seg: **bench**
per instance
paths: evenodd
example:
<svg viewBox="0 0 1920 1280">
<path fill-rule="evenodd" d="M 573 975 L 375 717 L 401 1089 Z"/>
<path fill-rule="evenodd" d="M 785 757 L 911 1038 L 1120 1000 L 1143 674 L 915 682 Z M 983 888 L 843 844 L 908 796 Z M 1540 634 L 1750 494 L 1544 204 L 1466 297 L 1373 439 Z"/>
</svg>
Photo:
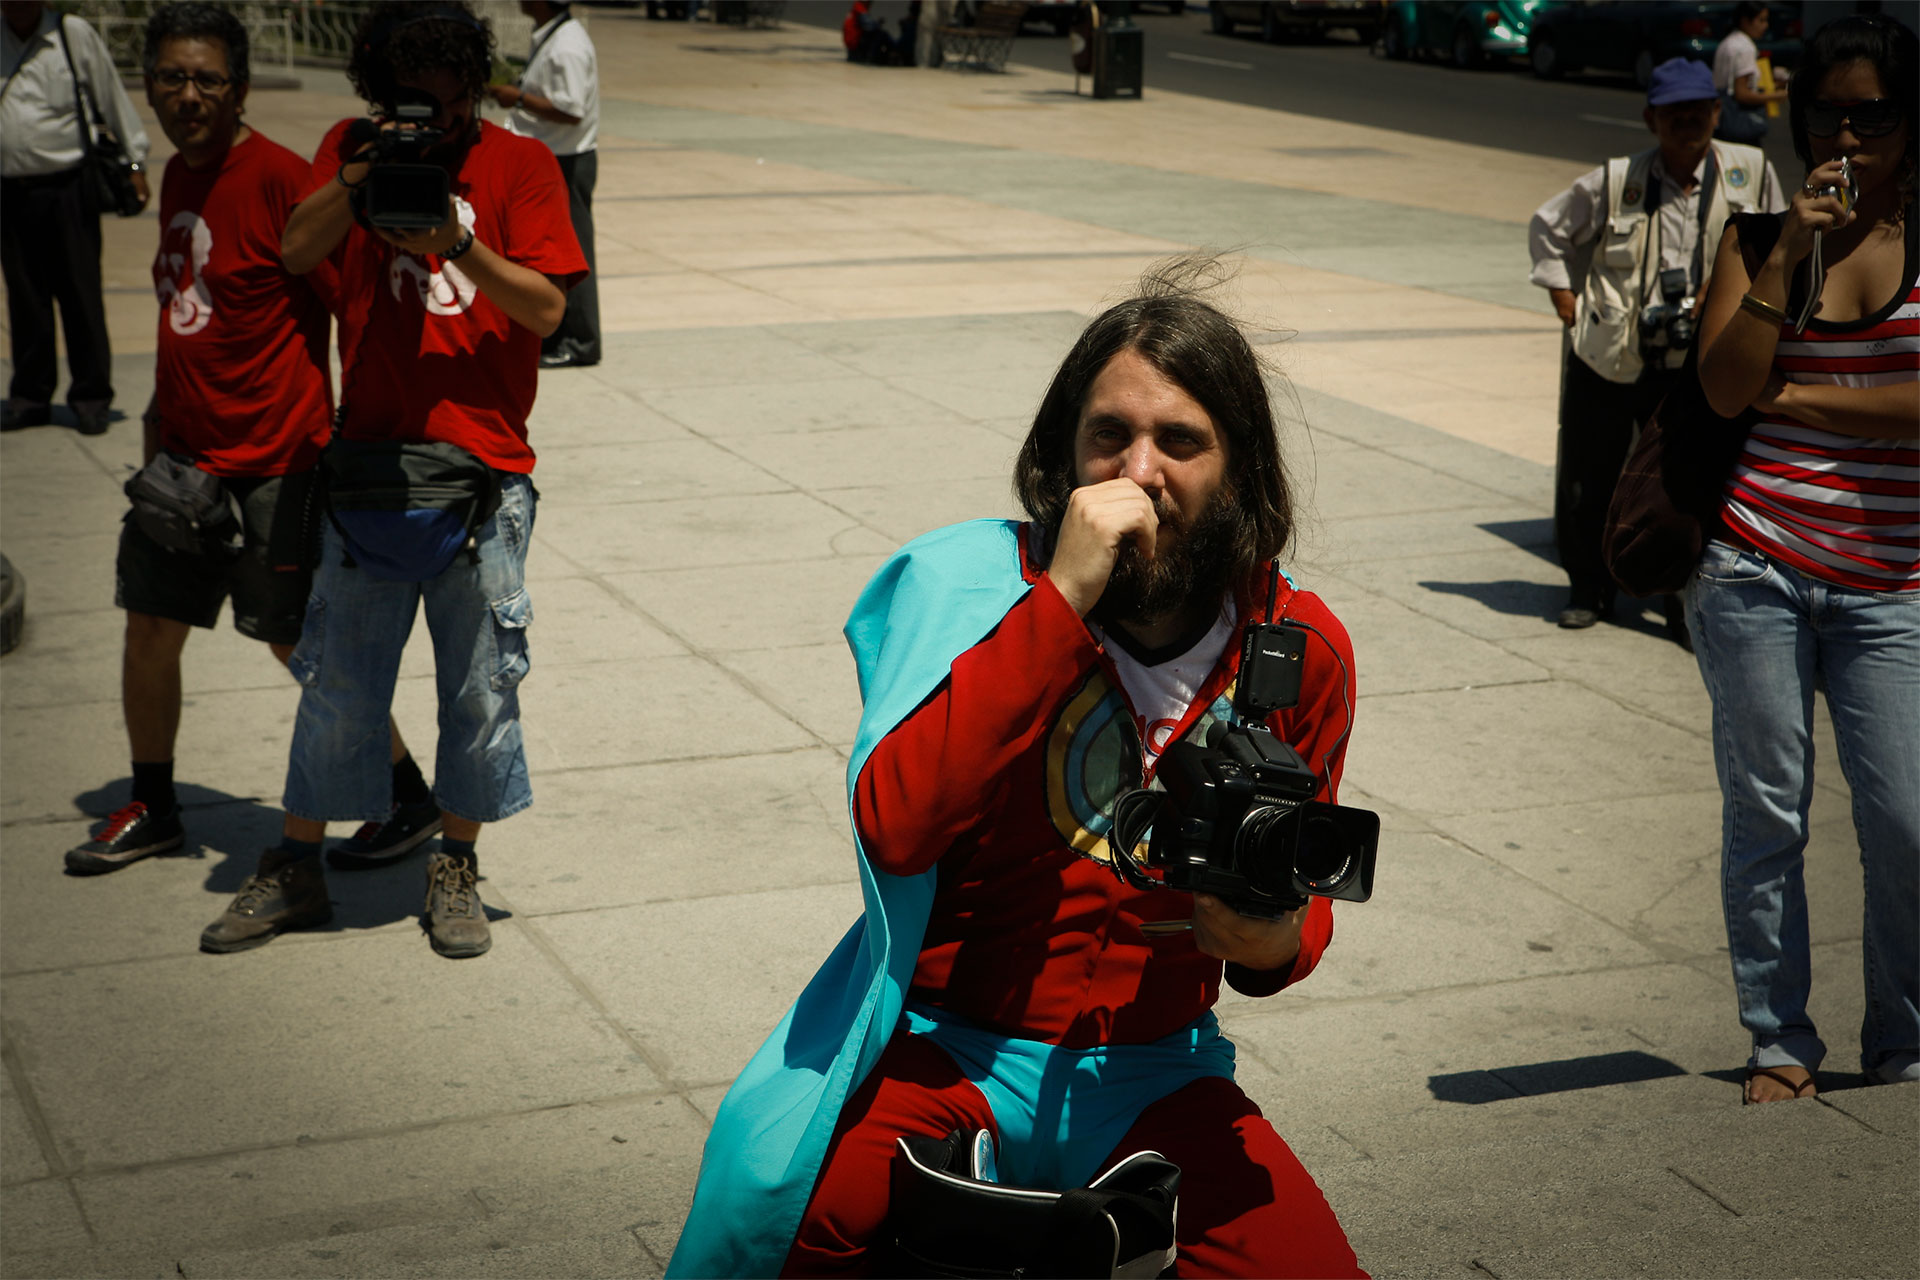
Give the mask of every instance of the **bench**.
<svg viewBox="0 0 1920 1280">
<path fill-rule="evenodd" d="M 934 30 L 934 51 L 940 63 L 980 70 L 1003 71 L 1028 5 L 1024 3 L 1006 3 L 989 1 L 978 6 L 972 26 L 942 26 Z"/>
</svg>

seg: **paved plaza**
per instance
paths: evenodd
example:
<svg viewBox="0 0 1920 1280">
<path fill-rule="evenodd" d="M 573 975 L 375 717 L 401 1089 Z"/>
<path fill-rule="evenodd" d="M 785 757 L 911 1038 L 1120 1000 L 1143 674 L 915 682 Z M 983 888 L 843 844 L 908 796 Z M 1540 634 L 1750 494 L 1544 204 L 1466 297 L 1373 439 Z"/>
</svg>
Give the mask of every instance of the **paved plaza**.
<svg viewBox="0 0 1920 1280">
<path fill-rule="evenodd" d="M 1560 327 L 1526 277 L 1525 219 L 1578 165 L 1153 91 L 1140 102 L 1092 102 L 1065 71 L 994 75 L 849 66 L 832 31 L 718 29 L 591 11 L 604 74 L 598 224 L 606 361 L 543 376 L 531 427 L 541 500 L 528 572 L 536 614 L 523 706 L 536 804 L 480 841 L 495 947 L 473 963 L 436 958 L 419 928 L 424 859 L 330 879 L 335 921 L 239 956 L 201 955 L 196 940 L 274 838 L 297 691 L 264 648 L 223 627 L 188 643 L 179 763 L 188 850 L 92 880 L 63 875 L 60 854 L 128 795 L 113 555 L 153 369 L 152 214 L 106 226 L 120 421 L 95 439 L 56 426 L 0 436 L 0 545 L 28 582 L 26 641 L 0 664 L 0 1270 L 7 1277 L 656 1276 L 685 1215 L 708 1123 L 727 1085 L 861 908 L 843 789 L 859 698 L 839 627 L 864 580 L 904 540 L 960 518 L 1014 514 L 1010 465 L 1043 387 L 1078 329 L 1158 259 L 1199 246 L 1231 251 L 1239 273 L 1223 292 L 1270 359 L 1309 519 L 1293 571 L 1351 630 L 1361 693 L 1342 799 L 1384 816 L 1376 898 L 1339 908 L 1336 940 L 1312 980 L 1275 998 L 1222 1000 L 1244 1083 L 1319 1181 L 1377 1277 L 1912 1276 L 1920 1273 L 1920 1085 L 1859 1088 L 1860 877 L 1847 796 L 1823 722 L 1809 874 L 1818 1020 L 1832 1049 L 1819 1101 L 1741 1109 L 1743 1058 L 1718 902 L 1718 810 L 1705 691 L 1652 608 L 1581 633 L 1551 625 L 1564 596 L 1549 519 Z M 338 73 L 303 70 L 301 89 L 256 89 L 248 122 L 304 154 L 355 102 Z M 434 732 L 431 652 L 417 627 L 394 710 L 424 760 Z"/>
</svg>

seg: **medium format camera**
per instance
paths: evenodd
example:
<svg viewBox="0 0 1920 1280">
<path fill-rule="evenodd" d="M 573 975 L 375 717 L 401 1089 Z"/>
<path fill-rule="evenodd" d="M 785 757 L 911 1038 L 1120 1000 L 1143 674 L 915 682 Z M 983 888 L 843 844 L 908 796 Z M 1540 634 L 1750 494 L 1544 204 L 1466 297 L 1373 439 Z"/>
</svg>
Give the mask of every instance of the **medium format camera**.
<svg viewBox="0 0 1920 1280">
<path fill-rule="evenodd" d="M 353 203 L 356 214 L 373 227 L 394 230 L 434 229 L 444 224 L 450 213 L 450 190 L 447 170 L 425 160 L 428 150 L 444 140 L 448 132 L 431 124 L 436 108 L 420 102 L 399 102 L 390 118 L 357 120 L 348 130 L 349 141 L 373 145 L 366 157 L 371 166 L 366 179 L 353 190 Z"/>
<path fill-rule="evenodd" d="M 1697 298 L 1689 292 L 1689 270 L 1681 267 L 1660 270 L 1658 280 L 1662 301 L 1644 307 L 1638 319 L 1638 338 L 1641 355 L 1649 364 L 1673 356 L 1684 356 L 1694 343 L 1698 326 L 1694 314 Z"/>
<path fill-rule="evenodd" d="M 1379 815 L 1367 810 L 1314 801 L 1321 782 L 1292 748 L 1261 724 L 1215 726 L 1206 745 L 1176 741 L 1163 753 L 1156 772 L 1166 794 L 1152 829 L 1147 864 L 1162 871 L 1167 888 L 1217 895 L 1240 914 L 1272 919 L 1303 904 L 1309 895 L 1361 902 L 1371 897 L 1379 834 Z"/>
</svg>

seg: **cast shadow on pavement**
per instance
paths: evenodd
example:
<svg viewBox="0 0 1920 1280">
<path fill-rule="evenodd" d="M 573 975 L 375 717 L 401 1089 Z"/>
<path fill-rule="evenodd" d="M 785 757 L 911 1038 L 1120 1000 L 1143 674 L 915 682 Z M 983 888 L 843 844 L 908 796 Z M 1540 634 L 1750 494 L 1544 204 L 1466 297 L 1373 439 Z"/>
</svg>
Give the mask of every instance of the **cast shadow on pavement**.
<svg viewBox="0 0 1920 1280">
<path fill-rule="evenodd" d="M 1522 1096 L 1534 1096 L 1689 1075 L 1686 1069 L 1664 1058 L 1637 1050 L 1429 1076 L 1429 1091 L 1437 1101 L 1477 1105 Z M 1816 1076 L 1819 1092 L 1862 1087 L 1865 1079 L 1857 1073 L 1819 1072 Z M 1738 1085 L 1745 1080 L 1744 1068 L 1699 1072 L 1705 1078 Z"/>
<path fill-rule="evenodd" d="M 279 806 L 263 803 L 259 797 L 236 796 L 196 784 L 176 783 L 187 836 L 183 849 L 162 858 L 209 861 L 203 886 L 210 896 L 225 898 L 236 893 L 257 867 L 260 852 L 278 843 L 284 815 Z M 329 866 L 327 873 L 328 892 L 334 908 L 333 921 L 309 933 L 372 929 L 420 916 L 424 906 L 427 855 L 439 845 L 432 840 L 390 865 L 346 872 Z M 75 806 L 93 818 L 103 818 L 129 801 L 131 778 L 122 778 L 74 797 Z M 513 913 L 486 904 L 488 921 L 510 919 Z M 346 824 L 337 824 L 330 834 L 336 839 L 351 834 Z"/>
</svg>

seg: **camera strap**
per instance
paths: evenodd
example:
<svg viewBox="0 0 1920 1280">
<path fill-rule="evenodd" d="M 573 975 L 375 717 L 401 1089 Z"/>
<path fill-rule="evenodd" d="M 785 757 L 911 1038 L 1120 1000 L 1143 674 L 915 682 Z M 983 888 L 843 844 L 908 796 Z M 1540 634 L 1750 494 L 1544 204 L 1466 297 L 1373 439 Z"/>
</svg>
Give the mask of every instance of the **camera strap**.
<svg viewBox="0 0 1920 1280">
<path fill-rule="evenodd" d="M 516 82 L 516 87 L 525 83 L 526 74 L 543 48 L 549 43 L 565 24 L 573 20 L 570 10 L 565 12 L 554 22 L 546 34 L 532 44 L 522 74 Z"/>
<path fill-rule="evenodd" d="M 1698 188 L 1697 235 L 1689 271 L 1688 294 L 1695 294 L 1702 282 L 1705 259 L 1705 242 L 1712 199 L 1718 180 L 1718 153 L 1710 146 L 1708 150 L 1705 174 Z M 1660 238 L 1658 213 L 1665 178 L 1660 181 L 1649 181 L 1645 205 L 1650 224 L 1650 239 L 1656 242 L 1643 256 L 1639 298 L 1644 306 L 1649 265 L 1659 256 L 1657 251 Z"/>
</svg>

